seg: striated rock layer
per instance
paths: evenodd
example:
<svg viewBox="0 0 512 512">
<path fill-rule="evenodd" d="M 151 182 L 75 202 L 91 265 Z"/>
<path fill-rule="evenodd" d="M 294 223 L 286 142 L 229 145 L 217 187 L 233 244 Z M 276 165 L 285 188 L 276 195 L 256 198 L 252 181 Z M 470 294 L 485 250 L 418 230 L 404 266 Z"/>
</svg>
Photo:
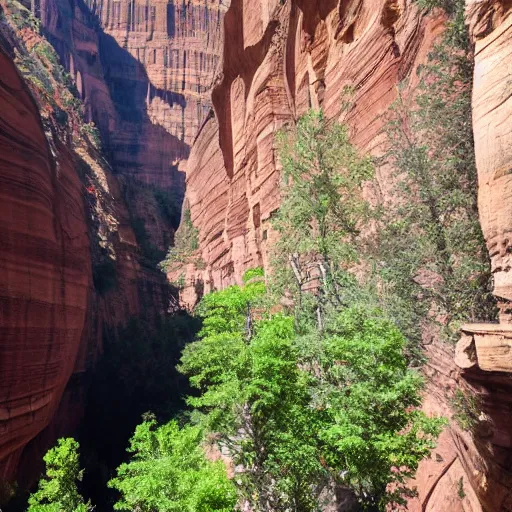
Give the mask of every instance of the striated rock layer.
<svg viewBox="0 0 512 512">
<path fill-rule="evenodd" d="M 24 445 L 50 422 L 73 370 L 85 323 L 91 272 L 90 252 L 81 183 L 75 171 L 72 157 L 65 147 L 59 147 L 59 166 L 54 160 L 39 117 L 38 107 L 9 57 L 0 48 L 0 107 L 1 111 L 0 150 L 0 237 L 2 241 L 0 256 L 0 425 L 0 480 L 13 472 Z"/>
<path fill-rule="evenodd" d="M 120 0 L 116 1 L 96 0 L 41 0 L 40 7 L 42 24 L 51 41 L 58 50 L 66 67 L 74 77 L 89 114 L 99 127 L 112 165 L 116 173 L 154 185 L 183 187 L 176 165 L 188 156 L 190 145 L 202 120 L 210 107 L 209 93 L 221 51 L 221 27 L 223 16 L 229 2 L 218 0 L 175 2 L 164 0 Z"/>
<path fill-rule="evenodd" d="M 108 164 L 92 142 L 68 91 L 64 89 L 49 46 L 39 34 L 29 26 L 16 30 L 5 21 L 20 14 L 17 7 L 1 0 L 0 7 L 6 13 L 0 24 L 0 65 L 3 72 L 0 82 L 0 106 L 2 128 L 0 132 L 0 194 L 1 198 L 0 302 L 0 505 L 4 482 L 16 480 L 22 485 L 38 477 L 40 458 L 57 437 L 70 434 L 79 424 L 85 403 L 86 372 L 92 368 L 101 349 L 104 327 L 113 329 L 135 315 L 150 320 L 168 311 L 169 287 L 162 275 L 145 256 L 132 227 L 132 219 L 124 201 L 123 191 Z M 157 207 L 144 197 L 137 205 L 153 210 Z M 18 73 L 22 68 L 25 80 Z"/>
<path fill-rule="evenodd" d="M 383 114 L 396 97 L 396 86 L 424 60 L 435 38 L 443 29 L 443 19 L 438 15 L 426 16 L 419 12 L 413 2 L 401 0 L 302 1 L 262 0 L 258 2 L 235 0 L 225 17 L 225 44 L 221 74 L 212 93 L 215 116 L 205 121 L 192 149 L 187 166 L 187 200 L 194 225 L 199 228 L 201 255 L 207 270 L 188 269 L 188 285 L 183 295 L 184 301 L 191 305 L 197 300 L 195 289 L 211 290 L 237 282 L 246 268 L 267 264 L 272 237 L 269 220 L 279 203 L 278 170 L 274 142 L 275 132 L 286 123 L 298 117 L 311 107 L 322 106 L 328 118 L 342 120 L 350 126 L 354 143 L 363 150 L 378 154 L 382 138 Z M 346 86 L 356 89 L 350 100 L 355 104 L 348 114 L 344 108 Z M 380 169 L 378 179 L 380 188 L 385 194 L 387 186 L 386 169 Z"/>
</svg>

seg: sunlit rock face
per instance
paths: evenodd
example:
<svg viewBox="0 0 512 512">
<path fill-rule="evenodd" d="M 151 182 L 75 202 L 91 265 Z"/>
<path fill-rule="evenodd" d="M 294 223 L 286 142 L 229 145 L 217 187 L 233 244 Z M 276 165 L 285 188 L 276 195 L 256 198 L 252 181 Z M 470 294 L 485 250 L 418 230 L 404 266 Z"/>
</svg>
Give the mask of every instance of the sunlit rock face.
<svg viewBox="0 0 512 512">
<path fill-rule="evenodd" d="M 378 156 L 382 153 L 384 114 L 397 95 L 397 86 L 407 77 L 414 88 L 417 66 L 425 63 L 433 43 L 444 29 L 444 17 L 438 9 L 424 16 L 410 0 L 288 1 L 263 1 L 234 0 L 225 17 L 225 45 L 220 74 L 212 94 L 215 115 L 204 123 L 188 159 L 186 200 L 195 226 L 199 227 L 201 269 L 190 263 L 186 268 L 186 286 L 181 296 L 184 304 L 192 307 L 203 293 L 238 282 L 246 268 L 268 265 L 273 237 L 269 218 L 279 205 L 279 166 L 274 143 L 275 131 L 310 108 L 322 106 L 328 118 L 348 123 L 353 141 L 362 151 Z M 425 411 L 451 418 L 454 414 L 452 400 L 457 390 L 480 395 L 482 412 L 474 434 L 462 430 L 455 420 L 445 429 L 431 458 L 421 464 L 414 485 L 419 495 L 408 504 L 411 511 L 512 511 L 510 468 L 509 392 L 508 359 L 501 357 L 510 350 L 508 333 L 493 341 L 491 332 L 475 335 L 470 325 L 462 338 L 466 348 L 458 348 L 455 365 L 453 347 L 433 341 L 427 348 Z M 474 123 L 476 156 L 480 181 L 479 199 L 482 225 L 492 259 L 496 280 L 496 295 L 511 300 L 510 236 L 509 178 L 512 154 L 512 116 L 511 1 L 467 1 L 469 30 L 475 43 Z M 390 198 L 390 169 L 381 167 L 377 177 L 379 199 Z M 354 107 L 348 114 L 343 112 L 344 86 L 355 88 Z M 480 367 L 463 355 L 478 339 Z"/>
<path fill-rule="evenodd" d="M 41 0 L 41 17 L 44 28 L 75 79 L 90 116 L 99 126 L 115 172 L 152 185 L 183 188 L 183 182 L 177 169 L 181 160 L 188 158 L 190 145 L 210 107 L 210 88 L 218 65 L 222 44 L 222 20 L 229 3 L 225 0 L 170 2 L 166 0 L 138 1 L 134 0 L 98 1 Z"/>
<path fill-rule="evenodd" d="M 1 119 L 0 142 L 0 275 L 0 481 L 13 475 L 25 444 L 48 424 L 57 409 L 66 385 L 73 371 L 84 329 L 91 278 L 91 267 L 88 231 L 81 185 L 70 152 L 63 146 L 58 146 L 58 165 L 51 153 L 36 104 L 10 58 L 0 48 L 0 99 Z"/>
<path fill-rule="evenodd" d="M 467 2 L 467 10 L 472 36 L 475 42 L 475 68 L 473 98 L 473 119 L 476 157 L 479 176 L 479 207 L 482 227 L 490 254 L 495 281 L 495 295 L 508 301 L 512 300 L 512 238 L 510 234 L 512 230 L 512 77 L 512 3 L 505 1 L 487 2 L 472 0 Z"/>
<path fill-rule="evenodd" d="M 220 74 L 212 93 L 215 115 L 205 122 L 192 148 L 187 167 L 187 202 L 190 207 L 193 223 L 199 228 L 201 255 L 207 269 L 197 271 L 192 265 L 187 268 L 187 285 L 181 297 L 186 304 L 193 305 L 201 293 L 237 282 L 245 269 L 261 265 L 268 266 L 269 252 L 274 236 L 270 227 L 270 217 L 279 205 L 279 168 L 274 139 L 277 130 L 312 107 L 322 106 L 328 118 L 344 121 L 350 126 L 354 143 L 362 150 L 377 155 L 381 153 L 383 116 L 396 97 L 398 84 L 425 60 L 435 38 L 443 30 L 443 19 L 438 12 L 428 16 L 423 15 L 410 0 L 353 0 L 349 1 L 315 0 L 234 0 L 225 16 L 224 37 L 225 43 Z M 348 115 L 343 109 L 346 85 L 355 88 L 354 107 Z M 385 169 L 379 171 L 378 179 L 382 194 L 388 194 L 389 182 Z"/>
</svg>

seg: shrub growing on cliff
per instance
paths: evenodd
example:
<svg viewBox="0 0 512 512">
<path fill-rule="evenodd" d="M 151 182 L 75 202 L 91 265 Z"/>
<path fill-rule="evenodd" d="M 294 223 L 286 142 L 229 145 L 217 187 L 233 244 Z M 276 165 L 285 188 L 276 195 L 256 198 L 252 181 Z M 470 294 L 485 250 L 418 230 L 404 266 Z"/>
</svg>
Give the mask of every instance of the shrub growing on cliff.
<svg viewBox="0 0 512 512">
<path fill-rule="evenodd" d="M 150 512 L 233 512 L 237 500 L 235 487 L 227 477 L 226 469 L 222 461 L 212 462 L 207 460 L 202 444 L 203 438 L 201 428 L 189 426 L 180 429 L 175 420 L 158 427 L 154 420 L 149 420 L 138 426 L 127 450 L 132 454 L 130 462 L 123 464 L 118 468 L 116 477 L 109 482 L 109 486 L 118 490 L 121 494 L 121 498 L 114 506 L 115 510 Z"/>
<path fill-rule="evenodd" d="M 409 320 L 408 325 L 402 321 L 402 327 L 411 338 L 419 339 L 421 334 L 417 328 L 429 318 L 446 327 L 446 335 L 451 336 L 461 321 L 493 318 L 494 306 L 491 296 L 491 278 L 488 255 L 480 228 L 477 204 L 477 175 L 474 154 L 471 113 L 471 86 L 472 72 L 470 60 L 448 36 L 434 48 L 427 65 L 420 69 L 421 80 L 415 99 L 406 101 L 401 95 L 392 107 L 386 130 L 389 143 L 388 160 L 396 169 L 396 186 L 393 200 L 386 205 L 383 228 L 381 232 L 381 251 L 380 256 L 381 274 L 389 284 L 399 309 L 393 312 L 395 317 Z"/>
<path fill-rule="evenodd" d="M 79 444 L 72 438 L 59 439 L 57 446 L 48 451 L 44 458 L 46 465 L 46 476 L 40 480 L 38 490 L 30 496 L 28 512 L 87 512 L 93 509 L 89 503 L 85 503 L 77 488 L 77 482 L 82 480 L 83 471 L 79 469 Z"/>
<path fill-rule="evenodd" d="M 159 265 L 162 270 L 167 273 L 178 269 L 184 264 L 190 261 L 193 254 L 199 247 L 199 230 L 193 226 L 190 210 L 186 209 L 184 213 L 182 222 L 175 235 L 174 245 L 170 247 L 166 257 Z"/>
</svg>

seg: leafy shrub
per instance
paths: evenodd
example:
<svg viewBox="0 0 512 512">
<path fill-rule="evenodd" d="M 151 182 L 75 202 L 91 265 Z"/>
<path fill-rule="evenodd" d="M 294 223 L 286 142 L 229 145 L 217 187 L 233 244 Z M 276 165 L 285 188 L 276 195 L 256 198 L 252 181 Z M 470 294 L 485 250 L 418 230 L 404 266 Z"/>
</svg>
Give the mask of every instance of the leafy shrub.
<svg viewBox="0 0 512 512">
<path fill-rule="evenodd" d="M 236 491 L 226 474 L 226 469 L 221 461 L 211 462 L 206 459 L 202 443 L 203 439 L 201 429 L 197 427 L 185 427 L 180 429 L 174 420 L 158 428 L 154 419 L 143 423 L 136 428 L 128 450 L 132 455 L 131 461 L 120 466 L 117 471 L 117 475 L 108 485 L 118 490 L 121 494 L 121 498 L 115 505 L 115 510 L 150 512 L 157 510 L 161 512 L 233 512 L 237 501 Z"/>
<path fill-rule="evenodd" d="M 469 431 L 471 431 L 476 427 L 480 415 L 481 407 L 478 397 L 458 389 L 452 401 L 452 405 L 455 412 L 453 418 L 458 422 L 462 429 Z"/>
<path fill-rule="evenodd" d="M 182 222 L 175 235 L 174 245 L 170 247 L 166 257 L 159 265 L 162 270 L 167 273 L 180 268 L 184 264 L 192 260 L 192 256 L 199 246 L 199 230 L 193 226 L 190 210 L 187 209 L 184 213 Z"/>
<path fill-rule="evenodd" d="M 469 39 L 466 26 L 465 13 L 465 0 L 415 0 L 419 7 L 429 11 L 435 8 L 441 8 L 448 14 L 449 18 L 447 25 L 447 30 L 445 36 L 445 41 L 457 48 L 466 49 L 469 47 Z"/>
<path fill-rule="evenodd" d="M 247 283 L 251 280 L 255 278 L 262 277 L 264 277 L 264 270 L 261 266 L 256 268 L 250 269 L 246 271 L 242 277 L 242 281 L 246 284 Z"/>
<path fill-rule="evenodd" d="M 299 119 L 294 128 L 281 131 L 277 138 L 283 173 L 281 188 L 281 205 L 274 218 L 273 227 L 281 234 L 274 251 L 273 268 L 273 284 L 280 295 L 286 292 L 294 294 L 301 304 L 303 292 L 313 281 L 321 281 L 325 297 L 319 296 L 319 313 L 328 307 L 322 299 L 329 295 L 338 305 L 343 302 L 342 289 L 348 267 L 358 261 L 356 242 L 362 224 L 370 218 L 370 206 L 362 197 L 362 184 L 373 176 L 373 166 L 370 157 L 361 157 L 350 142 L 347 128 L 337 123 L 328 123 L 322 111 L 310 111 Z"/>
<path fill-rule="evenodd" d="M 48 451 L 44 458 L 46 465 L 46 477 L 40 480 L 38 490 L 30 496 L 28 512 L 87 512 L 93 510 L 90 503 L 85 503 L 77 488 L 77 482 L 82 480 L 83 471 L 79 470 L 79 444 L 72 438 L 58 439 L 57 446 Z"/>
</svg>

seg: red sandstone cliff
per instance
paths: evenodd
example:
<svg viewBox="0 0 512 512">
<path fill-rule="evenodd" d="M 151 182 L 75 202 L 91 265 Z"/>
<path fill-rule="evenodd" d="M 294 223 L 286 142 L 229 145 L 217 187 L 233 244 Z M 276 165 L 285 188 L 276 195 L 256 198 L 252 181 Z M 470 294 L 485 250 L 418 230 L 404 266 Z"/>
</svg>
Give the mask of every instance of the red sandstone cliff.
<svg viewBox="0 0 512 512">
<path fill-rule="evenodd" d="M 396 97 L 396 85 L 424 61 L 436 37 L 443 29 L 443 16 L 423 16 L 411 1 L 385 0 L 374 1 L 354 0 L 349 2 L 325 1 L 292 1 L 266 0 L 259 2 L 236 0 L 225 16 L 225 44 L 221 74 L 212 94 L 215 115 L 204 124 L 192 149 L 187 168 L 187 198 L 194 225 L 199 228 L 201 255 L 207 270 L 197 272 L 189 267 L 188 286 L 183 295 L 184 301 L 192 305 L 196 299 L 194 290 L 197 282 L 204 282 L 205 291 L 225 286 L 239 280 L 245 269 L 266 263 L 272 235 L 269 220 L 272 213 L 278 206 L 278 166 L 274 145 L 274 133 L 287 121 L 295 119 L 309 108 L 322 106 L 328 117 L 342 120 L 351 126 L 353 140 L 362 150 L 378 154 L 384 113 Z M 343 108 L 345 86 L 355 87 L 354 107 L 347 118 Z M 385 192 L 387 185 L 386 169 L 381 169 L 378 178 L 379 186 Z"/>
<path fill-rule="evenodd" d="M 115 173 L 135 178 L 146 183 L 166 187 L 177 184 L 180 178 L 175 167 L 188 156 L 190 144 L 210 107 L 209 93 L 222 47 L 221 31 L 223 15 L 230 2 L 218 0 L 178 2 L 163 0 L 138 1 L 126 0 L 112 2 L 91 0 L 74 2 L 67 0 L 40 0 L 40 9 L 42 24 L 66 66 L 74 76 L 90 117 L 99 127 Z"/>
<path fill-rule="evenodd" d="M 0 6 L 8 17 L 0 19 L 0 49 L 2 76 L 0 80 L 0 108 L 2 123 L 0 150 L 1 239 L 0 258 L 1 285 L 0 344 L 0 501 L 3 480 L 11 481 L 19 476 L 22 481 L 38 475 L 35 463 L 59 435 L 68 434 L 79 423 L 84 404 L 83 374 L 91 368 L 101 349 L 103 326 L 117 327 L 135 314 L 150 318 L 166 312 L 168 305 L 168 287 L 160 272 L 147 261 L 136 240 L 120 186 L 89 133 L 92 128 L 82 122 L 75 99 L 62 83 L 64 78 L 51 52 L 51 48 L 29 22 L 23 22 L 18 29 L 6 21 L 14 14 L 26 21 L 27 13 L 13 3 L 1 2 Z M 113 286 L 105 286 L 104 278 L 114 280 Z M 143 208 L 148 201 L 141 200 L 138 207 Z"/>
<path fill-rule="evenodd" d="M 284 123 L 301 115 L 310 107 L 322 106 L 328 117 L 349 123 L 353 142 L 365 152 L 378 156 L 381 152 L 383 115 L 396 97 L 398 84 L 424 62 L 437 36 L 443 32 L 444 18 L 440 10 L 424 16 L 410 0 L 378 0 L 322 1 L 234 0 L 225 18 L 225 45 L 221 73 L 212 94 L 215 116 L 205 122 L 193 146 L 188 162 L 186 199 L 194 225 L 199 229 L 200 254 L 206 269 L 188 265 L 182 301 L 192 307 L 198 299 L 198 291 L 210 291 L 238 282 L 245 269 L 267 264 L 272 235 L 269 219 L 278 205 L 278 168 L 273 135 Z M 481 412 L 475 435 L 465 432 L 453 420 L 442 435 L 432 458 L 422 463 L 415 483 L 419 496 L 408 505 L 412 511 L 512 511 L 510 408 L 510 352 L 512 333 L 508 324 L 500 326 L 467 326 L 457 349 L 456 365 L 453 348 L 436 342 L 428 347 L 426 411 L 452 417 L 451 402 L 457 389 L 467 389 L 479 395 Z M 482 225 L 491 257 L 496 281 L 495 294 L 502 299 L 503 322 L 510 318 L 511 283 L 510 246 L 510 171 L 512 163 L 512 85 L 510 74 L 512 63 L 512 5 L 509 1 L 467 0 L 467 14 L 475 49 L 474 112 L 475 147 L 480 181 L 479 200 Z M 377 174 L 378 189 L 384 198 L 389 191 L 390 169 L 381 166 Z M 355 87 L 354 108 L 345 116 L 342 106 L 344 86 Z"/>
<path fill-rule="evenodd" d="M 0 54 L 0 103 L 1 107 L 0 154 L 0 208 L 1 212 L 0 291 L 1 310 L 0 379 L 0 478 L 11 474 L 24 445 L 50 422 L 73 370 L 85 322 L 91 271 L 90 253 L 81 183 L 75 171 L 71 154 L 63 145 L 58 147 L 58 164 L 51 152 L 40 118 L 39 109 L 9 56 L 2 50 Z"/>
<path fill-rule="evenodd" d="M 178 202 L 185 183 L 178 166 L 188 156 L 189 146 L 203 118 L 210 108 L 209 92 L 221 50 L 221 22 L 229 3 L 221 0 L 170 3 L 166 0 L 105 2 L 101 1 L 38 0 L 21 2 L 40 18 L 42 31 L 57 50 L 62 63 L 71 76 L 84 103 L 86 120 L 94 120 L 101 132 L 104 155 L 83 141 L 75 129 L 57 130 L 46 140 L 38 112 L 43 115 L 47 134 L 49 125 L 58 126 L 57 113 L 68 109 L 59 98 L 59 84 L 51 83 L 55 97 L 50 99 L 37 82 L 30 83 L 37 105 L 13 67 L 14 54 L 3 56 L 9 80 L 18 80 L 16 87 L 4 80 L 4 95 L 0 100 L 3 121 L 7 126 L 2 156 L 13 161 L 5 165 L 2 189 L 8 198 L 3 205 L 7 243 L 0 252 L 0 258 L 10 258 L 3 284 L 5 312 L 0 321 L 6 332 L 0 351 L 0 407 L 1 413 L 0 479 L 14 476 L 19 461 L 30 460 L 22 452 L 42 454 L 54 437 L 77 423 L 82 412 L 84 390 L 81 377 L 101 351 L 103 326 L 116 327 L 133 315 L 155 317 L 168 309 L 168 287 L 162 274 L 156 269 L 154 252 L 164 254 L 173 238 L 172 220 L 163 215 L 154 191 L 175 192 Z M 36 31 L 22 29 L 2 46 L 35 52 L 40 39 Z M 115 285 L 100 294 L 96 279 L 103 273 L 115 273 Z M 74 367 L 74 376 L 56 416 L 57 407 Z M 29 114 L 11 106 L 17 102 L 30 106 Z M 26 144 L 30 151 L 23 156 L 12 149 Z M 14 2 L 2 2 L 7 11 L 19 9 Z M 39 194 L 48 188 L 44 201 Z M 36 231 L 33 241 L 28 231 Z M 8 104 L 9 116 L 3 114 Z"/>
</svg>

